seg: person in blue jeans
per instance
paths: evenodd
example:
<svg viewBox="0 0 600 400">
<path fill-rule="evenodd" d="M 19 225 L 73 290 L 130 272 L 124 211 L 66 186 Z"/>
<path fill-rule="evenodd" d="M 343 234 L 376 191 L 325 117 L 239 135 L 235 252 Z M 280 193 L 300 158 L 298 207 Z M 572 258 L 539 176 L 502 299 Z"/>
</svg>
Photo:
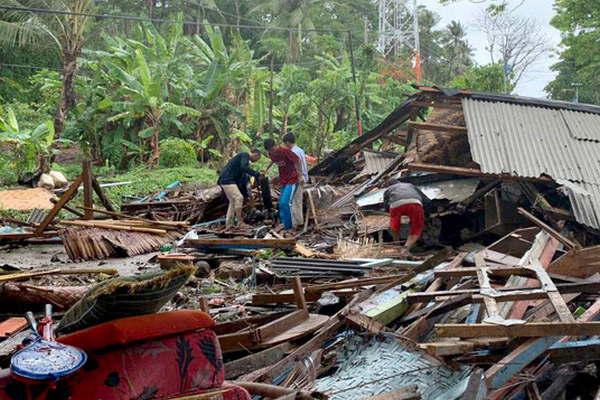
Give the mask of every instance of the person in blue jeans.
<svg viewBox="0 0 600 400">
<path fill-rule="evenodd" d="M 276 146 L 274 139 L 266 139 L 263 144 L 272 162 L 278 166 L 279 174 L 279 182 L 281 187 L 281 191 L 279 201 L 279 213 L 281 222 L 285 230 L 289 230 L 293 229 L 292 209 L 292 203 L 294 195 L 301 178 L 301 166 L 298 157 L 288 148 L 284 146 Z"/>
</svg>

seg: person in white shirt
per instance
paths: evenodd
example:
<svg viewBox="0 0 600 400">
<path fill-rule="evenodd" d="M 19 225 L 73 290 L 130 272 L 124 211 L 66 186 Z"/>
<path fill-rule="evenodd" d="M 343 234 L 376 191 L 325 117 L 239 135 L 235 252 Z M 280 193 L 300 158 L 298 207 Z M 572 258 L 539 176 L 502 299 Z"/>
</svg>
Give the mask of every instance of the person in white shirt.
<svg viewBox="0 0 600 400">
<path fill-rule="evenodd" d="M 295 228 L 300 228 L 304 224 L 303 207 L 304 184 L 308 183 L 309 178 L 308 173 L 308 167 L 305 153 L 303 149 L 296 145 L 296 139 L 294 133 L 288 133 L 283 136 L 283 144 L 287 147 L 299 158 L 301 169 L 301 178 L 300 176 L 298 187 L 294 195 L 292 203 L 292 220 Z"/>
</svg>

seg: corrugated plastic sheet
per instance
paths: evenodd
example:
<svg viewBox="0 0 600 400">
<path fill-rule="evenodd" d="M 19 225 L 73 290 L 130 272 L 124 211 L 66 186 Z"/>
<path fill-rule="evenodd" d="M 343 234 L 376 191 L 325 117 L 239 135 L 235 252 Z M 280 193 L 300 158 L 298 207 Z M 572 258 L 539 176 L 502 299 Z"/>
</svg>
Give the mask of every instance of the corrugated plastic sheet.
<svg viewBox="0 0 600 400">
<path fill-rule="evenodd" d="M 462 398 L 471 371 L 465 367 L 453 370 L 423 352 L 410 350 L 402 345 L 391 336 L 387 335 L 366 341 L 356 335 L 345 339 L 343 348 L 338 357 L 337 371 L 332 375 L 317 379 L 315 383 L 315 388 L 328 394 L 331 400 L 361 400 L 393 391 L 412 385 L 417 385 L 422 400 L 450 400 Z"/>
<path fill-rule="evenodd" d="M 557 181 L 565 181 L 575 183 L 579 190 L 567 186 L 567 192 L 573 206 L 574 214 L 578 222 L 600 229 L 600 115 L 563 109 L 557 109 L 521 104 L 463 98 L 462 102 L 468 131 L 469 144 L 474 161 L 478 163 L 482 171 L 488 173 L 507 173 L 518 176 L 529 177 L 539 177 L 545 174 Z"/>
</svg>

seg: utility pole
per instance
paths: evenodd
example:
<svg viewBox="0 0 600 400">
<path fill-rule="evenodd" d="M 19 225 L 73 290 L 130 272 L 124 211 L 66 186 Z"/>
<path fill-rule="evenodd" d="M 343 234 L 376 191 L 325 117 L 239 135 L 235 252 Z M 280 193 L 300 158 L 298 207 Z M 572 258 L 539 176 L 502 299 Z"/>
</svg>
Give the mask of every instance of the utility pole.
<svg viewBox="0 0 600 400">
<path fill-rule="evenodd" d="M 357 125 L 357 132 L 358 136 L 362 136 L 363 131 L 361 115 L 360 110 L 360 104 L 358 96 L 358 87 L 356 75 L 355 62 L 354 58 L 353 45 L 352 40 L 353 42 L 352 32 L 348 30 L 348 42 L 349 50 L 351 65 L 351 69 L 354 86 L 355 113 L 356 117 Z"/>
<path fill-rule="evenodd" d="M 413 57 L 415 76 L 418 83 L 422 79 L 421 72 L 421 59 L 419 33 L 418 12 L 417 0 L 378 0 L 378 40 L 377 47 L 380 52 L 386 56 L 398 57 L 402 55 L 403 51 L 407 52 Z"/>
</svg>

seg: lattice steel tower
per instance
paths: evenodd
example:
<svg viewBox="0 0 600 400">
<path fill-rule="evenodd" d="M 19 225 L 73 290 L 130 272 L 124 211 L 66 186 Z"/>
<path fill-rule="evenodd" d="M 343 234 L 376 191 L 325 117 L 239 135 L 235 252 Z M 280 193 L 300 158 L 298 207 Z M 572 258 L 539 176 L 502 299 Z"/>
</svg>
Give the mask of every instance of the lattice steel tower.
<svg viewBox="0 0 600 400">
<path fill-rule="evenodd" d="M 414 65 L 417 81 L 421 80 L 419 31 L 417 0 L 377 0 L 379 13 L 378 46 L 378 50 L 386 56 L 399 56 L 408 52 L 414 59 Z"/>
</svg>

